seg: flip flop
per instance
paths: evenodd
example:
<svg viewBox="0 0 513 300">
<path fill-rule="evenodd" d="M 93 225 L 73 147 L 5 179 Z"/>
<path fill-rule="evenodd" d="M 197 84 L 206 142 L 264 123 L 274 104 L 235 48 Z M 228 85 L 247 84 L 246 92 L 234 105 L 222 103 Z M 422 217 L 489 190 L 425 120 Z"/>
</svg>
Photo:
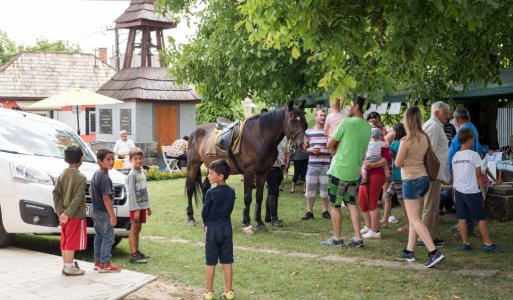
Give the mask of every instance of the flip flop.
<svg viewBox="0 0 513 300">
<path fill-rule="evenodd" d="M 409 227 L 410 226 L 407 225 L 403 226 L 397 229 L 398 232 L 403 233 L 409 232 Z"/>
</svg>

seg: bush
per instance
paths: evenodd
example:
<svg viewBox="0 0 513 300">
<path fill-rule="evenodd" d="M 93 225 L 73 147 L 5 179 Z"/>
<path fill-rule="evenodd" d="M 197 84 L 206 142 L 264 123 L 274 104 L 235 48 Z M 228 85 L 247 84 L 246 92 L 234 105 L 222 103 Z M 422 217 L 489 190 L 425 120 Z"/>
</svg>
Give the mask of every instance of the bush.
<svg viewBox="0 0 513 300">
<path fill-rule="evenodd" d="M 182 178 L 186 177 L 186 171 L 165 172 L 161 172 L 158 168 L 150 168 L 147 173 L 146 175 L 147 181 L 153 181 L 166 180 L 173 179 Z"/>
<path fill-rule="evenodd" d="M 184 178 L 186 177 L 187 173 L 186 171 L 163 172 L 158 169 L 158 167 L 150 167 L 148 170 L 146 174 L 147 181 L 155 181 L 166 180 Z M 203 176 L 206 176 L 207 172 L 206 167 L 205 169 L 202 165 L 201 171 Z"/>
</svg>

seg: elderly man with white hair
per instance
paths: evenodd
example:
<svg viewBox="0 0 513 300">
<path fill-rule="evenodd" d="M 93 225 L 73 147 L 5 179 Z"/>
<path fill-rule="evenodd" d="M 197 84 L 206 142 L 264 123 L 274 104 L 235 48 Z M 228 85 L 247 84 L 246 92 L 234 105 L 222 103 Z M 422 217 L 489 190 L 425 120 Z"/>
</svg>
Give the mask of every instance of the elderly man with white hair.
<svg viewBox="0 0 513 300">
<path fill-rule="evenodd" d="M 438 101 L 431 105 L 431 118 L 424 123 L 422 127 L 428 136 L 431 142 L 432 148 L 440 162 L 440 169 L 436 180 L 430 182 L 429 190 L 424 199 L 424 206 L 422 218 L 422 221 L 430 231 L 431 237 L 433 237 L 435 245 L 438 247 L 443 245 L 445 241 L 436 238 L 436 232 L 438 219 L 440 198 L 440 191 L 442 183 L 450 181 L 450 175 L 448 163 L 449 150 L 447 140 L 443 126 L 447 121 L 450 116 L 450 106 L 442 101 Z M 422 242 L 418 241 L 417 245 L 422 246 Z"/>
<path fill-rule="evenodd" d="M 126 130 L 121 130 L 120 133 L 120 138 L 116 143 L 114 147 L 113 152 L 121 159 L 128 155 L 129 151 L 135 147 L 134 141 L 128 138 L 128 134 Z"/>
</svg>

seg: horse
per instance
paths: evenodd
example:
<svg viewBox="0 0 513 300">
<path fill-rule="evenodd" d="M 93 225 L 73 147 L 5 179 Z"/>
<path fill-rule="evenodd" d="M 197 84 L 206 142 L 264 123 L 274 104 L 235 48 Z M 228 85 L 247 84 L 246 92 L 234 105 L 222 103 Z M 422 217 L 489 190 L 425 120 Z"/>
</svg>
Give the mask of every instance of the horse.
<svg viewBox="0 0 513 300">
<path fill-rule="evenodd" d="M 256 177 L 256 201 L 254 218 L 257 223 L 257 229 L 265 231 L 266 227 L 261 218 L 261 206 L 263 198 L 264 184 L 268 173 L 278 156 L 277 147 L 281 140 L 286 136 L 291 147 L 302 147 L 306 126 L 306 119 L 303 111 L 304 102 L 295 107 L 291 100 L 286 107 L 282 107 L 263 114 L 253 116 L 246 120 L 242 130 L 240 141 L 240 150 L 238 154 L 233 154 L 233 152 L 225 153 L 221 156 L 207 156 L 205 143 L 209 142 L 209 137 L 215 129 L 216 123 L 207 123 L 199 126 L 190 136 L 187 154 L 187 163 L 186 192 L 188 200 L 187 212 L 189 225 L 195 225 L 194 212 L 192 204 L 193 195 L 197 206 L 199 192 L 204 196 L 210 185 L 207 177 L 202 184 L 200 167 L 204 162 L 207 166 L 210 162 L 219 159 L 224 159 L 228 162 L 232 174 L 243 174 L 244 184 L 244 198 L 243 223 L 247 234 L 253 234 L 250 216 L 250 206 L 252 202 L 252 194 L 253 184 Z M 269 208 L 273 204 L 270 199 Z"/>
</svg>

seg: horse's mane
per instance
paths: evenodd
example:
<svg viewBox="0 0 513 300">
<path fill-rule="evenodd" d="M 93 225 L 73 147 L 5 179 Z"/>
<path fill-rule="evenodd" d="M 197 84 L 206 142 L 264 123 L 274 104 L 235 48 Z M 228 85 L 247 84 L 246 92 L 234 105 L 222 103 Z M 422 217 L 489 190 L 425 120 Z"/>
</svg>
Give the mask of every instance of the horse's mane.
<svg viewBox="0 0 513 300">
<path fill-rule="evenodd" d="M 257 122 L 261 128 L 269 130 L 278 124 L 282 125 L 285 116 L 285 112 L 286 108 L 282 106 L 281 108 L 275 109 L 263 114 L 254 115 L 246 120 L 245 126 L 250 127 Z"/>
</svg>

